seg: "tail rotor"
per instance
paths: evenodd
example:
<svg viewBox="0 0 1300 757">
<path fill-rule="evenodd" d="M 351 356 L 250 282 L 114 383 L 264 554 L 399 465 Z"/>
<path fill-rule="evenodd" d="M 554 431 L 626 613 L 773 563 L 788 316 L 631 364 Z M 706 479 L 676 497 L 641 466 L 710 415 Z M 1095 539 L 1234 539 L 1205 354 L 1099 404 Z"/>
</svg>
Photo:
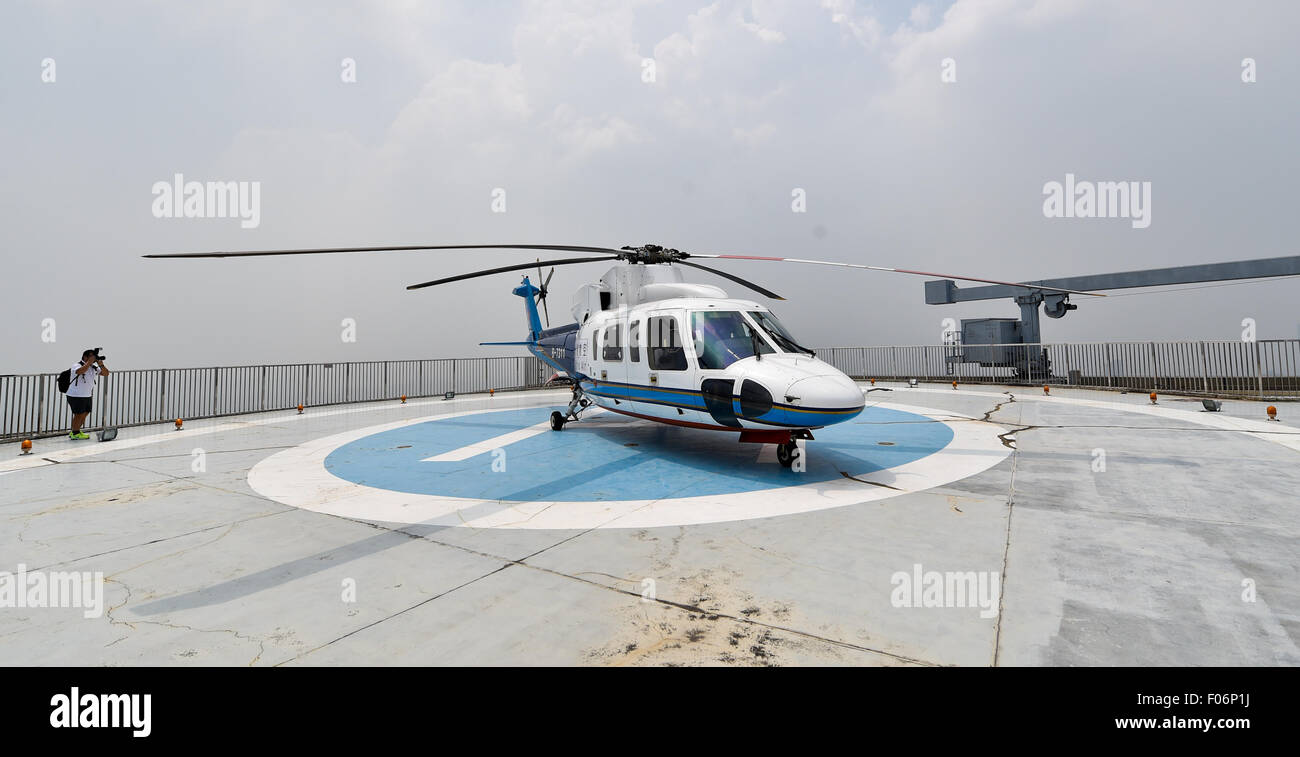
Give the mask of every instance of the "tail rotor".
<svg viewBox="0 0 1300 757">
<path fill-rule="evenodd" d="M 546 304 L 546 299 L 549 291 L 548 286 L 551 279 L 556 269 L 552 267 L 549 273 L 543 278 L 542 270 L 539 258 L 537 270 L 539 290 L 536 296 L 536 301 L 542 308 L 545 319 L 546 327 L 550 328 L 549 319 L 549 313 Z"/>
</svg>

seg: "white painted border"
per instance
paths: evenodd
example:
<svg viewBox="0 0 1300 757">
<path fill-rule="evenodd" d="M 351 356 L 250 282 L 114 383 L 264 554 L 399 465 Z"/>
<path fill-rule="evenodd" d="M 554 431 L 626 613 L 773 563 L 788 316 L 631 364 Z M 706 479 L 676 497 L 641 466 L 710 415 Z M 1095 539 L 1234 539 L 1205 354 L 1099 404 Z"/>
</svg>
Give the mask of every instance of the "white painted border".
<svg viewBox="0 0 1300 757">
<path fill-rule="evenodd" d="M 398 412 L 429 406 L 456 407 L 476 403 L 494 403 L 496 410 L 537 406 L 535 400 L 542 398 L 557 400 L 557 404 L 568 404 L 569 390 L 541 390 L 527 392 L 510 392 L 494 397 L 484 394 L 468 395 L 451 400 L 427 399 L 399 404 L 392 400 L 308 410 L 299 415 L 296 410 L 272 411 L 252 414 L 253 420 L 239 420 L 240 416 L 230 419 L 216 420 L 210 419 L 187 422 L 182 431 L 169 431 L 136 437 L 131 433 L 147 427 L 123 428 L 119 438 L 111 442 L 70 441 L 65 437 L 52 437 L 33 441 L 41 451 L 0 462 L 0 475 L 19 470 L 34 468 L 156 443 L 174 441 L 201 435 L 249 429 L 263 426 L 353 414 L 361 414 L 379 411 Z"/>
<path fill-rule="evenodd" d="M 368 521 L 460 527 L 537 529 L 646 528 L 744 520 L 793 514 L 873 501 L 939 486 L 977 474 L 1005 459 L 1011 451 L 996 438 L 1003 427 L 971 418 L 949 424 L 956 415 L 950 411 L 891 404 L 877 406 L 921 414 L 947 425 L 954 437 L 944 449 L 909 463 L 860 477 L 892 488 L 843 479 L 728 494 L 651 500 L 505 502 L 400 492 L 357 484 L 332 475 L 324 466 L 325 458 L 336 449 L 358 439 L 402 427 L 448 417 L 439 415 L 351 430 L 307 442 L 269 456 L 249 470 L 248 483 L 258 494 L 289 505 L 317 512 Z M 735 443 L 734 439 L 720 437 L 720 443 Z M 949 449 L 960 450 L 962 454 L 944 454 Z M 495 411 L 491 408 L 458 415 Z"/>
<path fill-rule="evenodd" d="M 991 392 L 964 390 L 957 391 L 918 387 L 912 388 L 894 389 L 901 397 L 911 393 L 956 394 L 994 398 L 1005 398 L 1008 393 L 1016 395 L 1016 402 L 1027 401 L 1071 405 L 1129 412 L 1188 422 L 1209 427 L 1240 432 L 1255 438 L 1275 443 L 1296 451 L 1300 451 L 1300 429 L 1277 422 L 1251 420 L 1215 412 L 1179 410 L 1166 405 L 1134 404 L 1124 402 L 1096 400 L 1055 395 L 1036 396 L 1029 394 L 1033 387 L 1019 387 L 1003 392 Z"/>
</svg>

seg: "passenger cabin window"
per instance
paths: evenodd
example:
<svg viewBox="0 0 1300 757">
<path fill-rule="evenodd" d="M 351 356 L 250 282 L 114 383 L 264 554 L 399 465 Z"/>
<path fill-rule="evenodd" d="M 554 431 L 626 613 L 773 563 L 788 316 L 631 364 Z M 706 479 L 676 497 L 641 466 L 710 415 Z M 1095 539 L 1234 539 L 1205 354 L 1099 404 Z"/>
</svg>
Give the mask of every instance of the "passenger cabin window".
<svg viewBox="0 0 1300 757">
<path fill-rule="evenodd" d="M 600 353 L 599 350 L 599 341 L 600 331 L 593 329 L 591 348 L 591 359 L 595 360 Z"/>
<path fill-rule="evenodd" d="M 629 329 L 627 342 L 630 355 L 630 361 L 636 363 L 640 363 L 640 328 L 641 322 L 637 320 L 631 323 Z"/>
<path fill-rule="evenodd" d="M 744 317 L 742 313 L 735 311 L 697 311 L 691 313 L 692 331 L 697 359 L 701 369 L 720 370 L 739 360 L 773 352 L 766 340 Z"/>
<path fill-rule="evenodd" d="M 672 316 L 659 316 L 648 319 L 649 329 L 648 337 L 649 365 L 652 370 L 682 371 L 687 369 L 687 360 L 676 318 Z"/>
<path fill-rule="evenodd" d="M 617 323 L 606 328 L 604 332 L 604 348 L 602 354 L 603 361 L 622 361 L 623 358 L 620 337 L 621 326 Z"/>
</svg>

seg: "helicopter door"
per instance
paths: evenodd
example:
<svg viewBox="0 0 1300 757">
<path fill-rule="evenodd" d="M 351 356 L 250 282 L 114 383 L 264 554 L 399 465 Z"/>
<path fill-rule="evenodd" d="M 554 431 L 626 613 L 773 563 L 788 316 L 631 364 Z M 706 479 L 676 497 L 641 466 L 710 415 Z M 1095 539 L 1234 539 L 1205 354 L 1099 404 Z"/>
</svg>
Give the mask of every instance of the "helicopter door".
<svg viewBox="0 0 1300 757">
<path fill-rule="evenodd" d="M 646 397 L 649 380 L 648 355 L 645 348 L 646 320 L 645 314 L 637 314 L 630 317 L 627 323 L 627 330 L 625 335 L 626 381 L 629 386 L 629 392 L 633 393 L 639 398 Z M 645 408 L 649 403 L 639 399 L 631 402 L 635 412 L 647 414 Z"/>
<path fill-rule="evenodd" d="M 727 374 L 725 369 L 736 356 L 736 350 L 744 351 L 738 340 L 746 342 L 744 346 L 748 346 L 749 331 L 738 330 L 731 313 L 704 311 L 690 313 L 692 346 L 694 351 L 700 390 L 707 413 L 719 425 L 732 428 L 740 428 L 734 404 L 736 389 L 734 376 Z"/>
<path fill-rule="evenodd" d="M 599 332 L 600 351 L 597 374 L 603 383 L 607 382 L 614 385 L 609 387 L 609 394 L 618 396 L 627 394 L 627 373 L 623 334 L 626 327 L 626 321 L 619 319 L 609 319 Z M 615 407 L 622 409 L 632 409 L 632 402 L 626 399 L 619 399 Z"/>
<path fill-rule="evenodd" d="M 688 360 L 684 340 L 684 323 L 680 311 L 654 311 L 643 318 L 639 336 L 645 347 L 641 354 L 644 364 L 630 364 L 630 375 L 644 376 L 645 380 L 638 383 L 647 388 L 639 393 L 647 399 L 640 403 L 638 413 L 670 420 L 692 420 L 689 395 L 666 390 L 691 390 L 695 388 L 695 369 Z"/>
</svg>

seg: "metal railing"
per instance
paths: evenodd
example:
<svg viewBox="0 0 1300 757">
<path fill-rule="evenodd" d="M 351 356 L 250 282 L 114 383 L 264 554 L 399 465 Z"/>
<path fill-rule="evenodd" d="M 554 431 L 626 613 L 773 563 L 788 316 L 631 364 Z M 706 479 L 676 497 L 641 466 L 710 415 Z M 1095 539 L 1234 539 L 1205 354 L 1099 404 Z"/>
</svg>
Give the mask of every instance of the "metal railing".
<svg viewBox="0 0 1300 757">
<path fill-rule="evenodd" d="M 854 378 L 1032 385 L 1048 383 L 1088 387 L 1266 399 L 1300 399 L 1300 340 L 1157 342 L 841 347 L 818 349 L 817 355 Z M 441 395 L 448 391 L 460 393 L 542 387 L 553 371 L 532 356 L 137 370 L 116 370 L 101 380 L 86 429 L 131 426 L 292 408 Z M 69 407 L 56 387 L 57 374 L 0 375 L 0 441 L 66 434 L 72 421 Z"/>
<path fill-rule="evenodd" d="M 818 356 L 851 376 L 861 379 L 944 381 L 1022 385 L 1053 384 L 1140 391 L 1161 391 L 1190 395 L 1282 399 L 1300 399 L 1300 340 L 1168 342 L 1116 342 L 1043 344 L 886 346 L 825 348 L 817 350 Z"/>
<path fill-rule="evenodd" d="M 313 406 L 442 395 L 450 390 L 459 393 L 535 388 L 543 385 L 554 371 L 533 356 L 218 367 L 171 369 L 117 370 L 99 380 L 92 413 L 84 428 L 124 427 L 171 421 L 178 418 L 189 420 L 293 408 L 298 405 Z M 63 395 L 57 391 L 57 373 L 0 376 L 0 440 L 51 436 L 69 432 L 72 416 Z"/>
</svg>

